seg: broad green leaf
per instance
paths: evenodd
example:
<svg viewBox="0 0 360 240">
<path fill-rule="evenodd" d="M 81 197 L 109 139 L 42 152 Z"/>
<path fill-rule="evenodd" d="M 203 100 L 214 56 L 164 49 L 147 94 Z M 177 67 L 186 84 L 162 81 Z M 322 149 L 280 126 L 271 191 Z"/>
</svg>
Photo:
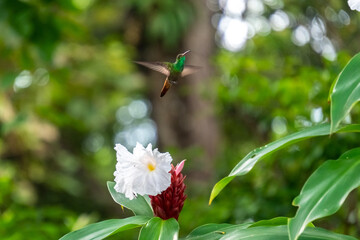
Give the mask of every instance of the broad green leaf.
<svg viewBox="0 0 360 240">
<path fill-rule="evenodd" d="M 288 221 L 288 218 L 286 217 L 279 217 L 275 218 L 267 220 L 261 220 L 252 224 L 250 227 L 268 226 L 276 226 L 287 225 Z"/>
<path fill-rule="evenodd" d="M 249 227 L 269 226 L 276 226 L 287 225 L 288 223 L 289 218 L 285 217 L 277 217 L 272 219 L 266 220 L 261 220 L 250 225 Z M 311 223 L 310 223 L 306 226 L 309 227 L 316 227 Z"/>
<path fill-rule="evenodd" d="M 60 240 L 100 240 L 117 233 L 123 231 L 139 227 L 145 224 L 151 218 L 144 216 L 134 216 L 129 218 L 121 219 L 113 219 L 91 224 L 83 228 L 69 233 L 63 236 Z"/>
<path fill-rule="evenodd" d="M 209 201 L 209 204 L 210 206 L 213 200 L 222 190 L 225 186 L 235 178 L 235 176 L 228 176 L 222 179 L 218 182 L 215 185 L 212 190 Z"/>
<path fill-rule="evenodd" d="M 228 234 L 235 230 L 249 227 L 252 223 L 245 223 L 243 224 L 238 225 L 228 224 L 207 224 L 199 227 L 193 230 L 186 238 L 186 240 L 217 240 L 224 236 L 222 235 Z"/>
<path fill-rule="evenodd" d="M 111 195 L 115 202 L 131 210 L 136 215 L 141 215 L 146 216 L 153 217 L 153 213 L 152 208 L 149 201 L 147 196 L 144 196 L 138 195 L 135 199 L 131 200 L 125 197 L 125 195 L 121 193 L 116 192 L 114 188 L 116 182 L 112 182 L 108 181 L 107 183 L 108 189 Z"/>
<path fill-rule="evenodd" d="M 296 216 L 289 221 L 289 236 L 291 240 L 296 240 L 308 223 L 316 219 L 333 214 L 340 208 L 347 196 L 351 191 L 360 185 L 360 147 L 349 151 L 344 154 L 337 160 L 330 160 L 321 165 L 309 178 L 306 182 L 299 196 L 297 196 L 294 200 L 292 205 L 299 206 Z"/>
<path fill-rule="evenodd" d="M 227 234 L 224 234 L 220 240 L 245 240 L 243 239 L 250 240 L 288 240 L 287 226 L 265 226 L 255 227 L 243 229 L 238 229 Z M 299 240 L 356 240 L 356 238 L 331 232 L 320 228 L 307 228 L 301 236 Z"/>
<path fill-rule="evenodd" d="M 271 154 L 291 144 L 310 138 L 319 136 L 330 135 L 330 125 L 331 124 L 327 123 L 322 124 L 307 128 L 301 131 L 292 134 L 277 140 L 266 145 L 262 147 L 256 149 L 247 154 L 233 169 L 228 176 L 222 179 L 213 187 L 210 198 L 209 203 L 210 205 L 213 200 L 222 190 L 235 176 L 239 176 L 244 175 L 250 171 L 258 161 Z M 345 126 L 337 130 L 336 132 L 360 132 L 360 124 L 354 124 Z"/>
<path fill-rule="evenodd" d="M 177 221 L 173 218 L 166 220 L 162 220 L 162 219 L 158 217 L 154 217 L 144 226 L 142 228 L 140 232 L 139 239 L 140 240 L 149 240 L 147 239 L 156 240 L 177 240 L 178 238 L 179 226 Z"/>
<path fill-rule="evenodd" d="M 331 89 L 330 95 L 331 103 L 331 133 L 335 132 L 340 123 L 346 116 L 350 112 L 352 108 L 360 99 L 360 53 L 352 58 L 339 75 L 334 85 Z"/>
<path fill-rule="evenodd" d="M 213 223 L 209 223 L 198 227 L 193 230 L 187 237 L 203 235 L 211 232 L 220 230 L 226 228 L 234 226 L 233 224 L 224 223 L 218 224 Z"/>
</svg>

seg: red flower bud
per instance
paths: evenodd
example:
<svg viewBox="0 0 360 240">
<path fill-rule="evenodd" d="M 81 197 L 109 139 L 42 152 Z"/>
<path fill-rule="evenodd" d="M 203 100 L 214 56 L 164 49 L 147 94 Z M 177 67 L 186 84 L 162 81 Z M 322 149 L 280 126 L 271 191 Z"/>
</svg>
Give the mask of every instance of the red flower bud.
<svg viewBox="0 0 360 240">
<path fill-rule="evenodd" d="M 171 177 L 171 184 L 166 190 L 159 194 L 155 196 L 149 196 L 151 200 L 151 204 L 153 209 L 154 215 L 161 218 L 165 220 L 167 219 L 174 218 L 177 220 L 182 209 L 185 200 L 187 196 L 184 193 L 186 187 L 184 183 L 185 176 L 182 175 L 181 171 L 184 165 L 184 160 L 175 167 L 171 164 L 171 171 L 170 169 Z"/>
</svg>

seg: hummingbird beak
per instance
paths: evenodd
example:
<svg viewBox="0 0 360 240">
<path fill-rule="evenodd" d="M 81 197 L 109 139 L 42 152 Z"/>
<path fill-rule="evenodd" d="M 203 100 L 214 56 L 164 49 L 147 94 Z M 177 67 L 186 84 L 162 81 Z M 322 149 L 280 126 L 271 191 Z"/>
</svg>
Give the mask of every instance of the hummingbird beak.
<svg viewBox="0 0 360 240">
<path fill-rule="evenodd" d="M 189 50 L 185 51 L 185 52 L 181 54 L 183 56 L 190 52 L 190 50 Z"/>
</svg>

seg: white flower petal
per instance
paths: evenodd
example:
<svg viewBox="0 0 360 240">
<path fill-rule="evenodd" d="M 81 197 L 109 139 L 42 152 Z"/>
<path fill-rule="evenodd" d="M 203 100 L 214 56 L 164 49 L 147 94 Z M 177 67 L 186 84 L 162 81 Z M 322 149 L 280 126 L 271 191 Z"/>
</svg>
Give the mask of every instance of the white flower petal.
<svg viewBox="0 0 360 240">
<path fill-rule="evenodd" d="M 124 161 L 119 161 L 120 159 L 124 159 L 126 161 L 130 161 L 130 162 L 134 160 L 134 158 L 132 154 L 123 146 L 120 144 L 116 144 L 114 150 L 115 148 L 116 152 L 117 161 L 122 163 Z"/>
<path fill-rule="evenodd" d="M 137 142 L 137 143 L 134 149 L 133 150 L 133 156 L 136 157 L 141 157 L 146 151 L 146 149 L 141 144 Z"/>
<path fill-rule="evenodd" d="M 150 142 L 146 148 L 147 151 L 152 153 L 152 145 Z"/>
<path fill-rule="evenodd" d="M 360 0 L 348 0 L 348 4 L 351 10 L 355 10 L 360 11 Z"/>
<path fill-rule="evenodd" d="M 156 149 L 152 150 L 152 146 L 150 143 L 145 149 L 141 144 L 137 143 L 135 149 L 134 147 L 132 155 L 125 147 L 120 144 L 116 144 L 115 149 L 117 152 L 117 159 L 116 170 L 114 173 L 116 185 L 115 185 L 114 189 L 119 192 L 124 193 L 127 198 L 132 199 L 138 194 L 143 195 L 156 195 L 167 189 L 170 185 L 171 181 L 171 176 L 170 172 L 172 159 L 169 153 L 161 153 Z"/>
</svg>

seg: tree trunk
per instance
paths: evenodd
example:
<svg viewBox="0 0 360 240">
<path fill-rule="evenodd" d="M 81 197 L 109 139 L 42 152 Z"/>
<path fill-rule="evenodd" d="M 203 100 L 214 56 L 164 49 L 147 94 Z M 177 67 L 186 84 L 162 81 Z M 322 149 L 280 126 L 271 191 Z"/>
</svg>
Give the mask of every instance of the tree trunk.
<svg viewBox="0 0 360 240">
<path fill-rule="evenodd" d="M 186 56 L 186 63 L 203 67 L 199 72 L 181 80 L 179 84 L 172 86 L 164 97 L 160 98 L 160 92 L 165 77 L 157 73 L 152 73 L 151 78 L 156 78 L 159 80 L 152 80 L 150 94 L 153 106 L 153 116 L 158 125 L 159 143 L 160 148 L 172 146 L 178 147 L 182 150 L 189 149 L 194 150 L 200 149 L 201 154 L 196 155 L 192 160 L 185 155 L 179 156 L 174 156 L 174 161 L 179 161 L 183 158 L 188 158 L 188 163 L 193 170 L 187 173 L 190 182 L 197 185 L 202 184 L 208 190 L 210 181 L 213 177 L 214 169 L 214 161 L 217 155 L 219 143 L 219 134 L 218 127 L 214 112 L 214 95 L 210 92 L 215 91 L 211 83 L 211 79 L 213 72 L 209 62 L 214 50 L 214 30 L 211 25 L 211 13 L 206 4 L 206 0 L 194 1 L 197 14 L 196 19 L 184 39 L 184 48 L 178 50 L 179 53 L 189 49 L 192 51 Z M 167 60 L 158 55 L 157 59 Z M 155 51 L 150 55 L 154 58 Z M 168 59 L 168 61 L 173 61 L 176 59 Z"/>
<path fill-rule="evenodd" d="M 204 152 L 203 157 L 196 159 L 198 167 L 194 170 L 199 180 L 208 182 L 213 178 L 214 172 L 214 163 L 217 156 L 219 141 L 219 133 L 218 124 L 215 117 L 214 105 L 215 97 L 215 87 L 212 83 L 212 77 L 214 73 L 213 68 L 210 63 L 215 47 L 214 39 L 215 31 L 211 24 L 211 18 L 212 14 L 206 5 L 206 0 L 194 1 L 197 12 L 197 19 L 185 40 L 186 49 L 190 49 L 194 52 L 188 58 L 197 65 L 201 66 L 202 70 L 197 74 L 189 76 L 188 85 L 191 91 L 189 95 L 187 95 L 188 121 L 191 129 L 191 133 L 189 137 L 189 141 L 191 145 L 199 145 Z"/>
</svg>

